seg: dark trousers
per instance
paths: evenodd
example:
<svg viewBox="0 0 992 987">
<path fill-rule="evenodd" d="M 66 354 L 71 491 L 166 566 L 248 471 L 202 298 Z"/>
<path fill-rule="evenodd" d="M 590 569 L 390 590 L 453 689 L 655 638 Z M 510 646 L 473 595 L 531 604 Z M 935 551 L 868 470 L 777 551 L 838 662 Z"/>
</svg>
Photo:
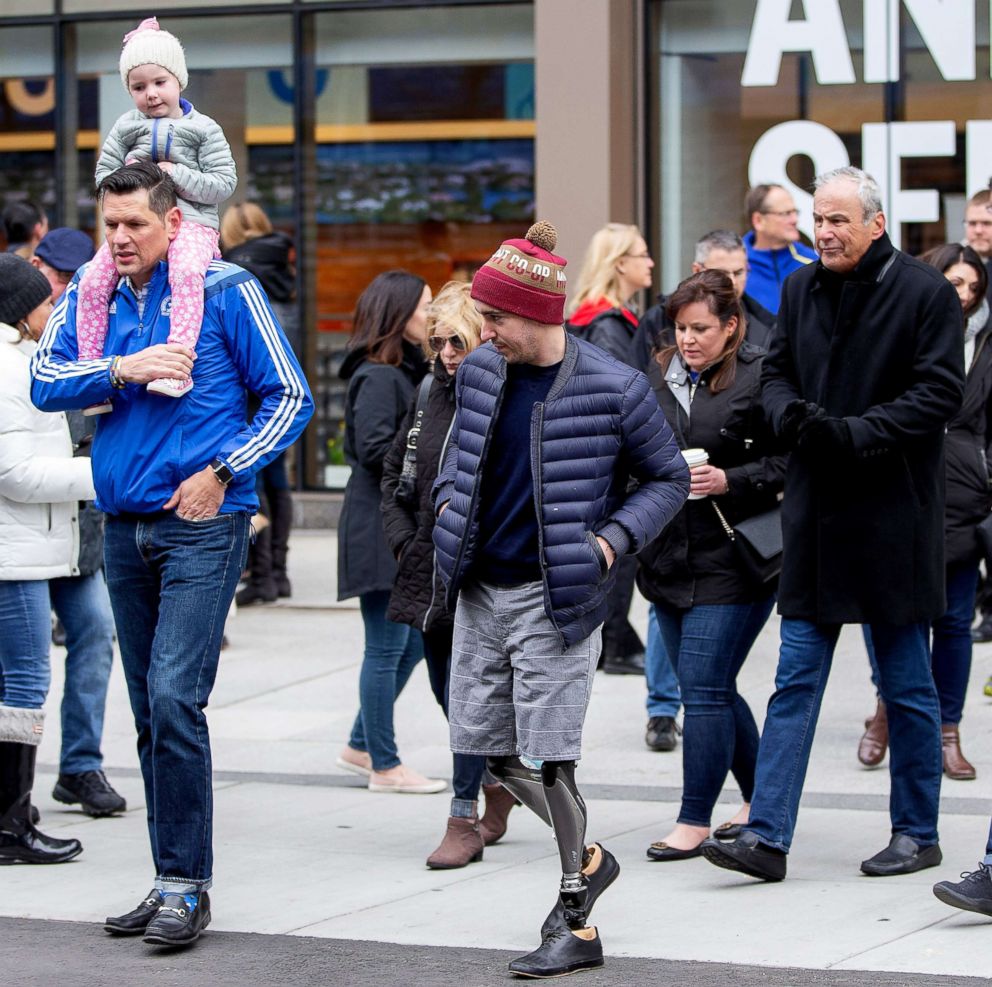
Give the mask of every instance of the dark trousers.
<svg viewBox="0 0 992 987">
<path fill-rule="evenodd" d="M 626 555 L 615 564 L 616 574 L 614 584 L 607 596 L 608 613 L 602 629 L 602 653 L 604 657 L 622 657 L 642 652 L 646 649 L 637 632 L 630 622 L 628 616 L 634 592 L 637 567 L 637 560 L 635 556 Z"/>
</svg>

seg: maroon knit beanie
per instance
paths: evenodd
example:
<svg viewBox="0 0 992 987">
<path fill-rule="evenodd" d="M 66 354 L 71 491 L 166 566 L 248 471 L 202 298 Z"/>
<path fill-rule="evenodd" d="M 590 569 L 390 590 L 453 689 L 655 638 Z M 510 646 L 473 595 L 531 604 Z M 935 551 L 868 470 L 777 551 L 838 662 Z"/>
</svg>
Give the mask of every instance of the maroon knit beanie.
<svg viewBox="0 0 992 987">
<path fill-rule="evenodd" d="M 562 325 L 564 318 L 564 309 L 567 284 L 563 269 L 568 261 L 552 253 L 557 243 L 557 232 L 549 222 L 540 221 L 529 228 L 525 239 L 511 239 L 504 242 L 474 276 L 471 291 L 472 298 L 537 323 L 547 325 Z"/>
</svg>

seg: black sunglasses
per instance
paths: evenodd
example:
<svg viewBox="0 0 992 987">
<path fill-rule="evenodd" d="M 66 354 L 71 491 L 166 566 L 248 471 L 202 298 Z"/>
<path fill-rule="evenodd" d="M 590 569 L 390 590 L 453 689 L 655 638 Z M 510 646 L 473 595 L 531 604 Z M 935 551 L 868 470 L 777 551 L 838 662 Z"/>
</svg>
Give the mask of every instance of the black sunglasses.
<svg viewBox="0 0 992 987">
<path fill-rule="evenodd" d="M 449 341 L 453 347 L 457 352 L 464 352 L 467 346 L 462 338 L 456 335 L 448 336 L 435 335 L 428 338 L 428 345 L 433 352 L 440 353 Z"/>
</svg>

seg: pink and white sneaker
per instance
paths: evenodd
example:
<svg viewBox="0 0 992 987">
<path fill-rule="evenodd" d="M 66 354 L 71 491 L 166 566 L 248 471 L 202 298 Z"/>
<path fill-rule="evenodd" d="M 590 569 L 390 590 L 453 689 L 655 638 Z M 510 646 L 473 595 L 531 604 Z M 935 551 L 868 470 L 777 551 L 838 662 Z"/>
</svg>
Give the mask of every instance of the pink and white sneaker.
<svg viewBox="0 0 992 987">
<path fill-rule="evenodd" d="M 180 398 L 193 389 L 193 383 L 191 378 L 182 379 L 170 378 L 159 378 L 148 383 L 146 388 L 149 392 L 173 398 Z"/>
<path fill-rule="evenodd" d="M 113 406 L 111 400 L 107 400 L 101 403 L 89 406 L 83 409 L 83 416 L 94 416 L 112 412 Z"/>
</svg>

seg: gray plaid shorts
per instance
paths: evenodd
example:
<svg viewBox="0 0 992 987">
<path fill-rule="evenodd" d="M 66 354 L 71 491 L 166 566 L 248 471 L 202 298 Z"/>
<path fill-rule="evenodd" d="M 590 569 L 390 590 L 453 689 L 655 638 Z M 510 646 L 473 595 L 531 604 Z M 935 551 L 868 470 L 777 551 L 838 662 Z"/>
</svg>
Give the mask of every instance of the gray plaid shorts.
<svg viewBox="0 0 992 987">
<path fill-rule="evenodd" d="M 522 755 L 534 760 L 577 760 L 581 755 L 581 734 L 601 645 L 601 629 L 566 650 L 544 610 L 543 586 L 539 581 L 506 588 L 476 581 L 460 590 L 455 616 L 448 710 L 452 751 L 460 753 L 493 756 Z"/>
</svg>

